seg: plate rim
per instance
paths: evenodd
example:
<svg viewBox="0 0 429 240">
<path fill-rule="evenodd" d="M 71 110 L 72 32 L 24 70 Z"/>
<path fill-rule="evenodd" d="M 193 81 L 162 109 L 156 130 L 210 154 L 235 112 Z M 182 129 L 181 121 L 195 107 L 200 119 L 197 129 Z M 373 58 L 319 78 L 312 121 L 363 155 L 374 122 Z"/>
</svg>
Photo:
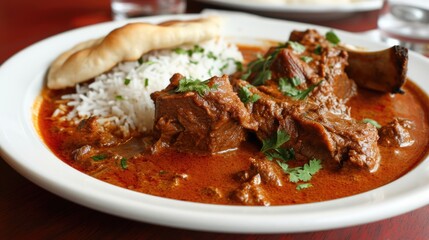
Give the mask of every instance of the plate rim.
<svg viewBox="0 0 429 240">
<path fill-rule="evenodd" d="M 32 118 L 31 107 L 37 93 L 32 85 L 43 85 L 39 82 L 32 82 L 29 87 L 23 83 L 16 83 L 15 89 L 22 87 L 27 90 L 10 97 L 14 99 L 24 98 L 21 103 L 23 108 L 9 116 L 0 119 L 0 154 L 6 162 L 22 175 L 43 188 L 57 195 L 84 206 L 106 213 L 139 221 L 179 228 L 217 232 L 242 233 L 280 233 L 324 230 L 352 226 L 384 219 L 410 211 L 429 203 L 429 186 L 418 186 L 409 191 L 413 200 L 412 204 L 394 194 L 390 199 L 385 199 L 386 192 L 376 189 L 349 197 L 322 202 L 287 206 L 256 207 L 215 205 L 172 200 L 135 192 L 105 183 L 83 174 L 67 165 L 51 153 L 47 157 L 47 163 L 64 171 L 62 176 L 57 173 L 47 176 L 42 174 L 47 170 L 40 166 L 28 166 L 28 160 L 19 158 L 27 156 L 25 152 L 11 151 L 9 147 L 21 137 L 38 137 L 38 141 L 34 143 L 38 153 L 45 153 L 49 150 L 32 127 L 33 123 L 29 125 L 28 121 Z M 24 49 L 13 56 L 0 67 L 0 86 L 4 85 L 4 78 L 10 74 L 11 68 L 34 52 L 38 52 L 51 43 L 62 39 L 75 38 L 81 34 L 101 28 L 104 30 L 130 22 L 142 20 L 156 22 L 172 18 L 193 18 L 203 16 L 199 14 L 186 14 L 188 15 L 150 17 L 117 22 L 108 22 L 84 27 L 61 33 L 38 42 Z M 325 30 L 330 28 L 281 20 L 271 19 L 245 14 L 240 14 L 222 12 L 218 14 L 227 18 L 252 20 L 256 22 L 304 27 L 312 27 Z M 398 185 L 407 184 L 412 175 L 425 173 L 429 173 L 429 161 L 427 157 L 422 163 L 406 175 L 382 187 L 390 190 Z M 63 177 L 68 180 L 79 180 L 92 187 L 97 187 L 105 191 L 94 196 L 88 188 L 80 189 L 74 182 L 52 182 L 57 177 Z M 356 200 L 365 200 L 368 205 L 365 209 L 368 213 L 359 208 L 351 209 L 343 204 L 356 204 Z M 429 66 L 429 60 L 411 52 L 411 57 Z M 17 133 L 1 127 L 5 123 L 18 128 Z M 270 225 L 260 226 L 260 219 L 249 218 L 255 216 L 265 219 Z M 0 116 L 11 111 L 11 107 L 1 107 Z M 5 88 L 0 88 L 0 101 L 6 100 L 2 93 L 7 94 Z M 359 37 L 354 34 L 336 30 L 341 35 Z M 311 216 L 315 222 L 305 225 L 302 221 L 307 220 Z M 45 74 L 46 69 L 38 69 L 39 79 Z M 122 204 L 132 205 L 133 209 L 121 208 Z M 333 215 L 336 219 L 325 219 L 326 214 Z M 192 218 L 186 222 L 181 218 L 177 220 L 178 216 Z M 248 222 L 237 224 L 236 221 L 244 219 Z M 347 211 L 348 215 L 344 217 L 344 207 Z M 386 46 L 377 42 L 375 46 Z M 139 200 L 145 203 L 139 205 Z M 112 211 L 111 206 L 117 207 Z M 425 91 L 429 93 L 427 85 Z M 18 117 L 18 122 L 13 117 Z M 173 212 L 177 217 L 172 217 Z"/>
</svg>

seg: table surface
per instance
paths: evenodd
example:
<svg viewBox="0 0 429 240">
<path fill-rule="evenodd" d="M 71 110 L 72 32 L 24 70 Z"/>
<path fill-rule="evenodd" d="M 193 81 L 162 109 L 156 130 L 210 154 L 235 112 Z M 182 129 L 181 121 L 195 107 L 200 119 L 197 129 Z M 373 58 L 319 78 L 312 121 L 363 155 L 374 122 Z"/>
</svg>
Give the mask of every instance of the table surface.
<svg viewBox="0 0 429 240">
<path fill-rule="evenodd" d="M 55 238 L 68 239 L 173 239 L 300 239 L 427 239 L 429 235 L 429 206 L 424 207 L 402 215 L 381 221 L 363 225 L 326 231 L 290 234 L 261 235 L 257 234 L 237 234 L 215 233 L 185 230 L 165 227 L 132 221 L 102 213 L 73 203 L 63 199 L 39 187 L 18 174 L 0 157 L 0 239 L 51 239 Z M 64 31 L 83 26 L 111 20 L 110 0 L 43 0 L 33 1 L 27 0 L 1 1 L 0 3 L 0 64 L 20 50 L 35 42 Z M 356 32 L 375 29 L 376 25 L 377 11 L 372 11 L 353 14 L 343 19 L 312 22 L 321 25 Z M 199 12 L 205 8 L 219 8 L 219 7 L 191 0 L 188 0 L 187 12 Z"/>
</svg>

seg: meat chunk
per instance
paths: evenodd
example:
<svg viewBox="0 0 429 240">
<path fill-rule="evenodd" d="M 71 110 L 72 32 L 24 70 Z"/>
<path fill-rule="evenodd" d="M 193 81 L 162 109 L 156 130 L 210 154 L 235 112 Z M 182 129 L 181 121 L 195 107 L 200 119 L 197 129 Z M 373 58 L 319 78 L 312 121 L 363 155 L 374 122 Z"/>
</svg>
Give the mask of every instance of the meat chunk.
<svg viewBox="0 0 429 240">
<path fill-rule="evenodd" d="M 348 78 L 345 69 L 348 64 L 348 55 L 346 51 L 330 43 L 315 30 L 308 30 L 304 32 L 293 31 L 287 45 L 270 50 L 265 57 L 265 64 L 269 66 L 270 73 L 263 83 L 255 88 L 249 88 L 252 93 L 260 96 L 259 100 L 247 106 L 254 121 L 258 123 L 257 137 L 262 141 L 269 139 L 279 130 L 287 132 L 291 139 L 282 146 L 294 149 L 298 157 L 317 158 L 324 160 L 333 160 L 339 163 L 349 161 L 359 166 L 365 167 L 374 172 L 379 166 L 380 156 L 377 144 L 378 137 L 377 130 L 374 126 L 356 121 L 350 117 L 350 110 L 345 104 L 349 99 L 356 94 L 356 84 Z M 261 76 L 257 71 L 264 71 L 264 68 L 253 68 L 254 72 L 250 75 L 248 81 L 252 83 Z M 294 97 L 293 92 L 302 92 L 309 89 L 307 96 L 298 98 Z M 248 84 L 241 81 L 233 81 L 234 86 L 238 89 Z M 285 88 L 284 79 L 292 79 Z M 304 61 L 305 57 L 311 61 Z M 303 45 L 297 47 L 296 43 Z"/>
<path fill-rule="evenodd" d="M 102 125 L 98 123 L 96 117 L 89 117 L 91 118 L 81 120 L 77 126 L 76 137 L 72 139 L 74 139 L 76 145 L 89 145 L 101 147 L 104 146 L 115 146 L 119 144 L 123 141 L 120 134 L 116 135 L 117 129 L 115 132 L 115 126 L 111 125 Z"/>
<path fill-rule="evenodd" d="M 331 44 L 323 36 L 313 29 L 311 29 L 304 31 L 293 31 L 289 37 L 289 41 L 297 42 L 306 47 L 305 51 L 299 55 L 302 59 L 302 56 L 311 57 L 311 61 L 307 63 L 300 61 L 301 64 L 309 66 L 312 70 L 313 74 L 311 78 L 307 78 L 311 84 L 313 84 L 323 79 L 329 84 L 324 84 L 324 88 L 319 88 L 323 95 L 332 94 L 341 100 L 345 102 L 357 93 L 357 88 L 355 82 L 349 78 L 345 72 L 345 70 L 349 64 L 348 61 L 349 57 L 347 51 Z"/>
<path fill-rule="evenodd" d="M 181 80 L 185 78 L 179 74 L 175 74 L 171 79 L 168 87 L 162 91 L 153 93 L 151 96 L 155 104 L 155 115 L 154 134 L 157 141 L 155 145 L 155 151 L 167 147 L 171 147 L 179 151 L 206 154 L 214 153 L 236 148 L 246 137 L 246 132 L 244 128 L 255 129 L 256 125 L 252 123 L 249 113 L 234 91 L 233 91 L 227 76 L 219 77 L 214 77 L 206 84 L 212 89 L 204 94 L 193 91 L 181 92 L 176 91 L 179 86 Z"/>
<path fill-rule="evenodd" d="M 249 88 L 252 93 L 260 96 L 259 100 L 255 102 L 251 105 L 247 105 L 254 121 L 258 123 L 257 137 L 262 141 L 271 138 L 279 130 L 283 130 L 289 134 L 290 140 L 284 144 L 284 148 L 293 148 L 297 154 L 307 158 L 311 158 L 315 157 L 324 160 L 328 160 L 332 159 L 340 163 L 344 161 L 349 161 L 359 166 L 365 167 L 374 172 L 379 167 L 380 156 L 377 144 L 378 136 L 376 128 L 370 124 L 361 123 L 353 119 L 345 113 L 334 113 L 323 107 L 311 101 L 298 101 L 288 100 L 287 98 L 279 99 L 272 95 L 265 94 L 256 88 Z M 242 81 L 235 81 L 234 84 L 237 88 L 249 84 Z M 264 86 L 265 91 L 270 86 Z"/>
<path fill-rule="evenodd" d="M 261 185 L 261 178 L 259 174 L 258 174 L 254 176 L 247 182 L 243 183 L 241 187 L 238 189 L 232 192 L 231 196 L 231 200 L 232 199 L 241 203 L 245 205 L 260 205 L 267 206 L 271 205 L 270 201 Z"/>
<path fill-rule="evenodd" d="M 413 122 L 407 119 L 395 118 L 394 120 L 379 129 L 379 137 L 380 135 L 379 143 L 380 145 L 390 147 L 405 147 L 410 146 L 414 144 L 414 140 L 411 136 L 409 130 L 413 128 Z"/>
<path fill-rule="evenodd" d="M 327 150 L 331 158 L 340 163 L 347 160 L 359 166 L 368 168 L 371 171 L 376 171 L 379 165 L 380 155 L 377 144 L 378 136 L 377 130 L 373 125 L 356 121 L 344 115 L 334 114 L 330 112 L 317 109 L 306 109 L 306 112 L 292 116 L 297 125 L 299 137 L 296 144 L 301 146 L 295 146 L 295 149 L 307 156 L 317 156 L 319 150 L 323 149 Z"/>
<path fill-rule="evenodd" d="M 257 175 L 259 175 L 263 183 L 268 184 L 274 186 L 283 186 L 283 182 L 281 176 L 284 174 L 278 165 L 274 162 L 270 161 L 265 158 L 258 159 L 250 158 L 249 160 L 251 163 L 249 170 L 241 171 L 235 176 L 238 181 L 243 182 L 249 181 L 252 178 Z"/>
</svg>

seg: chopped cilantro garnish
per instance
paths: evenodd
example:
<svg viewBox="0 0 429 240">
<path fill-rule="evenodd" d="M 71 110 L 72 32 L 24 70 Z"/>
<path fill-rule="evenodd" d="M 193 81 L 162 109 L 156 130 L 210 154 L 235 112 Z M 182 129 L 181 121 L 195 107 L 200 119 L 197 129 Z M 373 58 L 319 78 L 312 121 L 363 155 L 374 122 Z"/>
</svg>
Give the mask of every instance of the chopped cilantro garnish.
<svg viewBox="0 0 429 240">
<path fill-rule="evenodd" d="M 309 56 L 302 56 L 301 59 L 303 61 L 306 63 L 311 63 L 309 62 L 313 61 L 313 58 Z"/>
<path fill-rule="evenodd" d="M 177 48 L 173 50 L 175 53 L 180 54 L 187 54 L 188 52 L 189 51 L 182 48 Z"/>
<path fill-rule="evenodd" d="M 298 100 L 304 100 L 309 94 L 310 93 L 318 86 L 320 85 L 323 80 L 321 81 L 319 81 L 319 83 L 312 85 L 306 89 L 301 91 L 300 92 L 300 93 L 294 96 L 293 97 Z"/>
<path fill-rule="evenodd" d="M 273 149 L 270 151 L 265 152 L 265 156 L 266 156 L 268 160 L 279 159 L 285 161 L 285 162 L 295 158 L 295 153 L 293 149 L 293 148 L 288 149 L 278 147 L 280 148 Z"/>
<path fill-rule="evenodd" d="M 217 89 L 217 85 L 212 85 L 214 86 L 210 87 L 208 85 L 209 80 L 204 81 L 189 79 L 191 78 L 182 78 L 179 82 L 179 86 L 177 87 L 175 91 L 178 92 L 186 92 L 193 91 L 197 92 L 200 96 L 204 96 L 207 92 L 213 89 Z"/>
<path fill-rule="evenodd" d="M 242 62 L 238 61 L 234 61 L 235 64 L 238 72 L 239 70 L 240 72 L 243 71 L 243 66 Z"/>
<path fill-rule="evenodd" d="M 187 49 L 179 48 L 175 48 L 173 51 L 177 54 L 189 54 L 187 55 L 191 56 L 195 53 L 202 53 L 204 52 L 204 48 L 202 48 L 198 45 L 193 45 L 195 46 L 191 49 L 185 50 Z"/>
<path fill-rule="evenodd" d="M 296 186 L 296 190 L 298 190 L 298 191 L 314 186 L 310 183 L 301 183 L 303 184 L 299 184 Z"/>
<path fill-rule="evenodd" d="M 267 158 L 267 159 L 271 160 L 276 159 L 280 159 L 284 161 L 287 161 L 294 158 L 295 154 L 293 149 L 288 149 L 282 148 L 280 147 L 290 139 L 290 135 L 286 132 L 282 130 L 277 130 L 276 135 L 268 139 L 262 141 L 263 146 L 262 147 L 260 151 L 264 153 Z"/>
<path fill-rule="evenodd" d="M 207 55 L 208 58 L 210 59 L 217 60 L 217 58 L 212 51 L 209 51 Z"/>
<path fill-rule="evenodd" d="M 200 47 L 199 45 L 195 45 L 192 50 L 191 56 L 193 53 L 203 53 L 204 52 L 204 48 Z"/>
<path fill-rule="evenodd" d="M 101 155 L 97 155 L 91 156 L 91 160 L 92 159 L 95 161 L 99 161 L 103 160 L 107 158 L 107 156 L 103 154 L 99 154 Z"/>
<path fill-rule="evenodd" d="M 331 43 L 335 45 L 341 42 L 340 41 L 340 40 L 338 36 L 331 30 L 329 31 L 325 34 L 326 39 Z"/>
<path fill-rule="evenodd" d="M 297 42 L 293 41 L 289 41 L 288 40 L 287 45 L 291 47 L 294 51 L 295 52 L 299 54 L 304 52 L 306 48 L 305 47 L 305 46 Z"/>
<path fill-rule="evenodd" d="M 117 100 L 124 100 L 124 97 L 122 95 L 118 95 L 114 98 Z"/>
<path fill-rule="evenodd" d="M 131 79 L 127 78 L 124 79 L 124 84 L 126 85 L 130 85 L 129 84 L 131 81 Z"/>
<path fill-rule="evenodd" d="M 322 168 L 321 161 L 317 159 L 312 159 L 308 163 L 301 167 L 292 168 L 288 168 L 286 173 L 288 173 L 290 181 L 295 183 L 301 181 L 306 182 L 310 181 L 313 175 L 315 174 Z"/>
<path fill-rule="evenodd" d="M 198 61 L 189 60 L 189 62 L 192 64 L 196 64 L 194 65 L 198 64 Z"/>
<path fill-rule="evenodd" d="M 253 94 L 249 89 L 249 85 L 241 87 L 238 91 L 238 95 L 241 101 L 246 104 L 247 103 L 253 103 L 260 99 L 260 96 L 257 94 Z"/>
<path fill-rule="evenodd" d="M 301 84 L 302 80 L 296 77 L 292 77 L 294 78 L 280 78 L 279 81 L 279 89 L 283 94 L 291 97 L 297 100 L 303 100 L 307 97 L 309 93 L 313 91 L 322 81 L 316 84 L 312 85 L 306 89 L 305 90 L 301 90 L 296 88 L 299 84 Z"/>
<path fill-rule="evenodd" d="M 120 161 L 121 168 L 123 169 L 127 169 L 128 167 L 127 159 L 126 158 L 122 158 Z"/>
<path fill-rule="evenodd" d="M 253 78 L 252 84 L 256 86 L 264 84 L 267 80 L 271 78 L 271 72 L 270 68 L 272 63 L 280 51 L 280 50 L 286 46 L 282 45 L 278 47 L 267 56 L 266 57 L 260 56 L 255 60 L 249 63 L 247 67 L 247 72 L 242 75 L 242 79 L 246 80 L 253 73 L 255 73 L 254 80 Z"/>
<path fill-rule="evenodd" d="M 299 86 L 302 82 L 303 81 L 299 78 L 297 77 L 294 77 L 290 78 L 290 80 L 292 84 L 294 87 Z"/>
<path fill-rule="evenodd" d="M 369 123 L 376 127 L 378 129 L 382 127 L 378 122 L 372 119 L 366 118 L 361 121 L 364 123 Z"/>
<path fill-rule="evenodd" d="M 146 78 L 144 80 L 144 85 L 146 88 L 149 84 L 149 80 L 150 79 Z"/>
<path fill-rule="evenodd" d="M 268 139 L 262 141 L 263 145 L 260 151 L 262 152 L 266 152 L 266 151 L 279 148 L 281 146 L 288 141 L 289 141 L 290 137 L 290 136 L 286 131 L 282 130 L 278 130 L 276 133 L 276 135 Z"/>
<path fill-rule="evenodd" d="M 280 78 L 279 81 L 279 90 L 285 95 L 293 97 L 294 96 L 298 95 L 300 92 L 300 90 L 295 87 L 291 79 L 289 78 Z"/>
<path fill-rule="evenodd" d="M 219 70 L 222 72 L 229 66 L 229 64 L 227 61 Z"/>
<path fill-rule="evenodd" d="M 320 55 L 322 52 L 322 48 L 319 44 L 314 50 L 314 53 L 318 55 Z"/>
</svg>

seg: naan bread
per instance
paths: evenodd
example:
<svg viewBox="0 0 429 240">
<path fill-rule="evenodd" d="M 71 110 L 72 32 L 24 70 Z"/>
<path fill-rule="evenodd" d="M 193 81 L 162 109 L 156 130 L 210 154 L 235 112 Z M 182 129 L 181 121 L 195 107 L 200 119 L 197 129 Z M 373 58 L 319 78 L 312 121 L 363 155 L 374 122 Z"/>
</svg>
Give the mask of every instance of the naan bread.
<svg viewBox="0 0 429 240">
<path fill-rule="evenodd" d="M 188 21 L 172 21 L 166 22 L 156 25 L 145 23 L 130 23 L 109 33 L 106 37 L 83 42 L 77 45 L 60 55 L 51 65 L 48 73 L 47 82 L 48 88 L 55 89 L 60 89 L 74 86 L 78 83 L 89 80 L 109 70 L 119 63 L 125 61 L 133 61 L 137 60 L 144 54 L 150 51 L 167 48 L 173 48 L 185 44 L 194 44 L 217 37 L 220 32 L 220 19 L 217 17 L 207 17 L 207 18 Z"/>
</svg>

